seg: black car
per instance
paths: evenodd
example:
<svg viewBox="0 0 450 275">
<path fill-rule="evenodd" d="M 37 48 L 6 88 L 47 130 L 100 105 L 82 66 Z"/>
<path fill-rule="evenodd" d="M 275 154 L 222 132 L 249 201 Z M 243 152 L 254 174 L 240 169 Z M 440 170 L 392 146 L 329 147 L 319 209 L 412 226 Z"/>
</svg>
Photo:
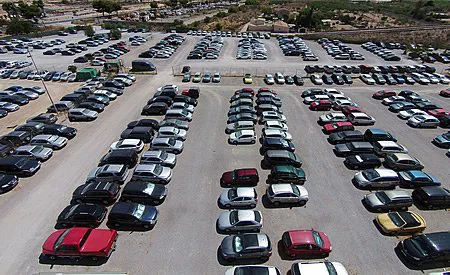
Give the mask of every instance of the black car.
<svg viewBox="0 0 450 275">
<path fill-rule="evenodd" d="M 353 80 L 351 76 L 346 74 L 345 74 L 341 76 L 345 83 L 346 84 L 353 84 Z"/>
<path fill-rule="evenodd" d="M 114 164 L 125 165 L 129 168 L 133 168 L 137 163 L 139 158 L 139 156 L 135 149 L 118 149 L 116 150 L 112 150 L 102 157 L 98 165 L 98 166 L 102 166 L 108 164 Z"/>
<path fill-rule="evenodd" d="M 277 100 L 272 97 L 268 96 L 263 96 L 265 97 L 258 97 L 256 101 L 256 104 L 260 105 L 263 104 L 269 104 L 279 107 L 283 106 L 280 100 Z"/>
<path fill-rule="evenodd" d="M 82 185 L 76 188 L 72 195 L 72 199 L 71 204 L 88 203 L 92 203 L 106 205 L 110 205 L 116 201 L 119 196 L 120 187 L 117 183 L 111 182 L 91 182 Z"/>
<path fill-rule="evenodd" d="M 446 264 L 450 263 L 450 234 L 449 230 L 444 232 L 436 232 L 418 235 L 409 238 L 404 240 L 399 243 L 399 248 L 400 252 L 404 257 L 407 261 L 417 266 L 421 266 L 425 264 L 437 264 L 442 263 Z"/>
<path fill-rule="evenodd" d="M 302 77 L 298 75 L 294 75 L 293 80 L 294 78 L 294 84 L 298 86 L 302 86 L 304 85 L 304 81 Z"/>
<path fill-rule="evenodd" d="M 41 163 L 38 161 L 30 159 L 26 157 L 22 157 L 8 156 L 0 159 L 0 173 L 11 175 L 15 175 L 21 177 L 28 177 L 33 175 L 40 169 Z"/>
<path fill-rule="evenodd" d="M 382 163 L 380 159 L 374 154 L 361 154 L 357 155 L 351 155 L 346 157 L 344 161 L 344 163 L 347 167 L 351 169 L 355 169 L 359 170 L 375 168 L 380 167 Z"/>
<path fill-rule="evenodd" d="M 374 153 L 374 149 L 371 143 L 369 142 L 346 142 L 348 143 L 339 144 L 335 145 L 334 149 L 333 149 L 335 154 L 340 157 L 346 157 L 352 155 L 365 154 L 370 153 L 368 154 Z"/>
<path fill-rule="evenodd" d="M 76 63 L 87 63 L 89 61 L 88 58 L 84 57 L 85 56 L 81 56 L 76 58 L 75 58 L 73 62 Z"/>
<path fill-rule="evenodd" d="M 56 72 L 50 72 L 44 76 L 43 79 L 44 81 L 48 81 L 52 80 L 52 78 L 55 73 Z"/>
<path fill-rule="evenodd" d="M 6 117 L 8 113 L 8 111 L 6 110 L 0 109 L 0 118 Z"/>
<path fill-rule="evenodd" d="M 150 182 L 140 181 L 129 181 L 125 186 L 122 191 L 121 195 L 120 200 L 121 201 L 133 202 L 143 204 L 158 205 L 164 202 L 167 195 L 168 191 L 167 187 L 161 184 L 154 183 Z"/>
<path fill-rule="evenodd" d="M 109 91 L 117 95 L 118 96 L 119 96 L 123 94 L 123 90 L 121 89 L 120 89 L 113 87 L 103 87 L 100 89 Z"/>
<path fill-rule="evenodd" d="M 41 122 L 45 124 L 54 124 L 57 120 L 58 119 L 57 115 L 49 113 L 42 113 L 38 115 L 31 118 L 26 121 L 29 122 Z"/>
<path fill-rule="evenodd" d="M 252 107 L 254 106 L 239 106 L 241 107 L 230 108 L 227 115 L 229 116 L 238 114 L 243 113 L 248 113 L 255 114 L 258 112 Z"/>
<path fill-rule="evenodd" d="M 360 131 L 356 130 L 354 131 L 344 131 L 333 133 L 327 138 L 328 142 L 334 145 L 342 143 L 350 142 L 355 141 L 361 141 L 365 140 L 363 135 Z"/>
<path fill-rule="evenodd" d="M 166 111 L 168 110 L 168 106 L 166 103 L 162 102 L 157 102 L 144 106 L 144 107 L 141 112 L 141 115 L 165 115 Z"/>
<path fill-rule="evenodd" d="M 450 126 L 450 115 L 446 115 L 448 116 L 442 116 L 438 118 L 440 122 L 440 127 L 445 128 L 449 128 Z"/>
<path fill-rule="evenodd" d="M 182 102 L 195 106 L 197 106 L 198 101 L 197 100 L 197 99 L 184 95 L 177 95 L 173 98 L 173 102 Z"/>
<path fill-rule="evenodd" d="M 87 101 L 89 102 L 93 102 L 102 104 L 107 106 L 108 104 L 109 106 L 110 101 L 108 97 L 99 95 L 91 95 L 87 97 Z"/>
<path fill-rule="evenodd" d="M 27 130 L 28 131 L 13 131 L 6 134 L 0 137 L 0 141 L 1 143 L 9 145 L 11 147 L 25 145 L 29 143 L 32 137 L 32 136 L 31 132 Z"/>
<path fill-rule="evenodd" d="M 75 128 L 60 124 L 45 124 L 42 133 L 45 134 L 56 135 L 70 139 L 71 139 L 75 137 L 77 133 L 77 129 Z"/>
<path fill-rule="evenodd" d="M 156 207 L 132 202 L 124 202 L 120 201 L 115 204 L 111 210 L 108 216 L 107 226 L 112 229 L 137 230 L 143 229 L 144 230 L 149 230 L 153 228 L 157 222 L 158 214 Z"/>
<path fill-rule="evenodd" d="M 8 144 L 0 143 L 0 157 L 4 157 L 13 153 L 15 149 L 14 150 L 14 146 Z"/>
<path fill-rule="evenodd" d="M 74 227 L 88 227 L 95 228 L 99 226 L 102 222 L 106 216 L 107 210 L 106 206 L 96 204 L 86 203 L 79 203 L 81 204 L 70 205 L 65 208 L 58 216 L 57 221 L 55 227 L 57 229 L 69 228 Z"/>
<path fill-rule="evenodd" d="M 30 132 L 32 136 L 34 136 L 43 133 L 43 131 L 45 124 L 40 122 L 29 122 L 24 124 L 23 124 L 16 127 L 15 130 L 16 131 L 23 131 Z"/>
<path fill-rule="evenodd" d="M 151 127 L 156 130 L 160 129 L 159 128 L 159 122 L 153 119 L 141 119 L 139 120 L 130 122 L 127 126 L 127 129 L 131 129 L 137 127 Z"/>
<path fill-rule="evenodd" d="M 396 137 L 394 136 L 390 133 L 384 130 L 375 128 L 368 128 L 364 133 L 364 140 L 369 142 L 382 141 L 397 141 Z"/>
<path fill-rule="evenodd" d="M 256 123 L 257 118 L 256 114 L 248 113 L 240 113 L 238 114 L 229 116 L 227 122 L 227 124 L 233 123 L 239 121 L 251 121 L 254 123 Z"/>
<path fill-rule="evenodd" d="M 171 106 L 173 102 L 173 99 L 171 97 L 167 96 L 155 96 L 146 103 L 149 104 L 150 104 L 158 102 L 164 103 L 168 105 L 169 106 Z"/>
<path fill-rule="evenodd" d="M 437 186 L 428 186 L 424 187 L 418 187 L 412 192 L 412 196 L 415 204 L 424 207 L 428 209 L 445 209 L 450 208 L 450 191 L 445 188 Z"/>
<path fill-rule="evenodd" d="M 85 101 L 87 102 L 83 102 L 78 105 L 78 108 L 85 108 L 90 110 L 95 111 L 99 113 L 104 111 L 105 106 L 104 104 L 91 101 Z"/>
<path fill-rule="evenodd" d="M 135 127 L 131 129 L 127 129 L 122 132 L 120 137 L 122 138 L 120 139 L 140 139 L 142 142 L 147 143 L 151 142 L 153 138 L 154 133 L 154 129 L 151 127 L 144 127 L 138 126 L 140 127 Z"/>
<path fill-rule="evenodd" d="M 268 150 L 286 150 L 291 152 L 295 152 L 295 147 L 293 143 L 290 141 L 286 140 L 282 138 L 265 138 L 261 148 L 261 152 L 265 152 Z"/>
<path fill-rule="evenodd" d="M 322 80 L 324 84 L 330 85 L 334 84 L 332 77 L 328 75 L 324 74 L 323 76 L 322 74 Z"/>
<path fill-rule="evenodd" d="M 25 105 L 29 103 L 29 99 L 28 98 L 17 95 L 1 95 L 0 97 L 0 101 L 13 103 L 15 104 L 22 105 L 20 106 Z"/>
<path fill-rule="evenodd" d="M 9 175 L 1 173 L 0 174 L 0 194 L 3 194 L 13 189 L 18 183 L 18 177 L 14 175 Z"/>
<path fill-rule="evenodd" d="M 105 81 L 103 84 L 104 87 L 112 87 L 120 89 L 124 89 L 125 87 L 125 85 L 124 84 L 114 80 L 110 81 Z"/>
<path fill-rule="evenodd" d="M 345 83 L 345 82 L 341 75 L 333 74 L 331 77 L 335 84 L 340 85 L 344 85 Z"/>
</svg>

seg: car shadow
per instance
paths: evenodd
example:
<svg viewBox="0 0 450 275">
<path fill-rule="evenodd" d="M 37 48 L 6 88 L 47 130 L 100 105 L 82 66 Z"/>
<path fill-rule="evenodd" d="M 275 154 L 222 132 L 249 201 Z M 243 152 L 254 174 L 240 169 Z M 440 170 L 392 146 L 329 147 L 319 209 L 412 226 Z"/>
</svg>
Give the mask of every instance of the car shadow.
<svg viewBox="0 0 450 275">
<path fill-rule="evenodd" d="M 227 266 L 246 265 L 259 265 L 264 263 L 267 261 L 260 259 L 242 259 L 230 260 L 225 260 L 222 256 L 220 252 L 220 247 L 218 247 L 217 252 L 216 254 L 218 263 L 223 266 Z"/>
<path fill-rule="evenodd" d="M 95 261 L 87 257 L 81 258 L 58 258 L 54 260 L 53 260 L 46 256 L 42 254 L 39 257 L 39 263 L 41 264 L 52 265 L 57 265 L 88 266 L 100 266 L 104 264 L 108 261 L 108 258 L 101 258 Z"/>
<path fill-rule="evenodd" d="M 389 234 L 384 232 L 376 221 L 376 219 L 373 219 L 372 222 L 373 223 L 375 227 L 381 235 L 389 237 L 395 237 L 395 235 Z M 404 234 L 407 235 L 409 234 Z"/>
<path fill-rule="evenodd" d="M 261 160 L 260 165 L 261 169 L 266 170 L 267 170 L 271 169 L 270 165 L 269 167 L 265 165 L 264 160 Z"/>
<path fill-rule="evenodd" d="M 279 255 L 282 260 L 290 261 L 297 260 L 317 260 L 326 258 L 329 256 L 324 257 L 320 255 L 302 255 L 292 256 L 288 254 L 282 242 L 282 240 L 279 240 L 277 243 L 277 248 Z"/>
<path fill-rule="evenodd" d="M 306 205 L 292 204 L 284 204 L 276 205 L 271 202 L 268 198 L 266 194 L 264 194 L 261 199 L 262 205 L 265 207 L 263 208 L 272 209 L 285 209 L 289 208 L 289 209 L 302 207 L 306 207 Z"/>
</svg>

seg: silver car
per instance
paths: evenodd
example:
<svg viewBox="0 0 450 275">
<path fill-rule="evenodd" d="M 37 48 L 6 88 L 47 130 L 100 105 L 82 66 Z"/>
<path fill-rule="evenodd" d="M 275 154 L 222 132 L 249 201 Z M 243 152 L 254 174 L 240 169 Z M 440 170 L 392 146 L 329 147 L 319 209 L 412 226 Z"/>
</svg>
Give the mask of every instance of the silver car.
<svg viewBox="0 0 450 275">
<path fill-rule="evenodd" d="M 264 124 L 266 121 L 273 120 L 277 121 L 286 122 L 286 117 L 282 114 L 280 114 L 274 111 L 265 111 L 263 112 L 262 113 L 259 122 L 260 124 Z"/>
<path fill-rule="evenodd" d="M 258 232 L 263 226 L 263 219 L 261 211 L 251 210 L 231 210 L 233 211 L 228 211 L 221 213 L 217 221 L 217 227 L 220 231 L 231 232 L 247 232 L 251 231 Z"/>
<path fill-rule="evenodd" d="M 430 115 L 415 115 L 408 120 L 407 124 L 413 127 L 422 128 L 437 128 L 437 127 L 440 123 L 440 121 L 436 118 Z"/>
<path fill-rule="evenodd" d="M 140 162 L 142 164 L 158 164 L 166 167 L 173 168 L 176 164 L 176 155 L 165 151 L 159 150 L 151 150 L 144 152 L 141 157 Z"/>
<path fill-rule="evenodd" d="M 122 139 L 111 144 L 110 149 L 110 151 L 114 150 L 125 149 L 132 149 L 136 150 L 137 153 L 139 153 L 143 150 L 144 146 L 144 144 L 141 140 L 137 139 Z"/>
<path fill-rule="evenodd" d="M 175 139 L 176 138 L 162 138 L 158 137 L 153 139 L 151 145 L 151 149 L 154 149 L 163 150 L 171 153 L 178 154 L 182 152 L 184 147 L 183 142 Z"/>
<path fill-rule="evenodd" d="M 382 191 L 368 194 L 364 196 L 363 201 L 369 208 L 378 212 L 388 212 L 389 210 L 398 209 L 406 210 L 413 204 L 413 200 L 410 194 L 403 190 L 390 190 L 388 191 Z"/>
<path fill-rule="evenodd" d="M 284 131 L 288 131 L 288 126 L 283 122 L 275 120 L 269 120 L 264 123 L 264 129 L 276 129 Z"/>
<path fill-rule="evenodd" d="M 227 189 L 220 194 L 219 200 L 220 204 L 225 207 L 228 208 L 246 207 L 255 208 L 257 203 L 257 197 L 256 190 L 251 187 L 238 187 L 232 188 Z"/>
<path fill-rule="evenodd" d="M 237 122 L 229 124 L 227 126 L 225 130 L 226 133 L 229 134 L 236 131 L 243 130 L 254 130 L 255 128 L 254 123 L 251 121 L 237 121 Z"/>
<path fill-rule="evenodd" d="M 398 115 L 397 116 L 402 119 L 408 119 L 416 115 L 426 115 L 428 114 L 424 111 L 417 109 L 410 109 L 408 110 L 400 111 Z"/>
<path fill-rule="evenodd" d="M 174 102 L 171 106 L 170 108 L 173 109 L 181 109 L 186 110 L 191 113 L 195 112 L 194 111 L 194 106 L 186 103 L 184 102 Z"/>
<path fill-rule="evenodd" d="M 348 121 L 347 117 L 341 112 L 334 112 L 330 113 L 323 115 L 320 116 L 318 122 L 322 125 L 327 123 L 338 122 L 344 122 Z"/>
<path fill-rule="evenodd" d="M 273 138 L 271 137 L 278 138 L 282 138 L 286 140 L 291 141 L 292 139 L 292 135 L 288 132 L 278 129 L 263 129 L 263 139 L 266 138 Z"/>
<path fill-rule="evenodd" d="M 255 144 L 256 142 L 257 137 L 254 130 L 240 130 L 230 134 L 228 140 L 229 144 L 241 144 L 246 143 Z"/>
<path fill-rule="evenodd" d="M 299 186 L 294 184 L 288 184 L 274 184 L 270 185 L 267 189 L 266 194 L 268 198 L 272 203 L 276 205 L 285 204 L 297 204 L 302 206 L 306 204 L 309 199 L 308 191 L 303 186 Z"/>
<path fill-rule="evenodd" d="M 86 182 L 98 182 L 103 181 L 116 182 L 120 184 L 123 184 L 128 176 L 129 172 L 129 170 L 126 165 L 108 164 L 96 168 L 91 171 L 88 175 Z"/>
<path fill-rule="evenodd" d="M 237 259 L 253 259 L 255 258 L 264 260 L 268 260 L 271 255 L 272 248 L 269 238 L 266 234 L 262 233 L 247 233 L 245 234 L 233 235 L 225 237 L 222 241 L 220 247 L 220 251 L 221 255 L 224 259 L 229 261 Z"/>
<path fill-rule="evenodd" d="M 166 119 L 161 121 L 160 121 L 159 125 L 160 127 L 171 126 L 178 127 L 176 128 L 187 130 L 189 129 L 189 122 L 176 119 Z"/>
<path fill-rule="evenodd" d="M 170 126 L 166 126 L 164 127 L 160 127 L 157 134 L 157 137 L 162 138 L 175 138 L 175 139 L 184 141 L 186 138 L 187 131 L 176 127 Z"/>
<path fill-rule="evenodd" d="M 43 162 L 47 160 L 51 157 L 53 153 L 52 149 L 37 145 L 25 145 L 17 148 L 15 150 L 12 154 L 12 156 L 24 156 Z"/>
<path fill-rule="evenodd" d="M 172 175 L 172 169 L 158 164 L 141 164 L 137 165 L 132 176 L 132 180 L 141 180 L 155 182 L 163 184 L 166 184 L 170 182 Z"/>
<path fill-rule="evenodd" d="M 56 150 L 57 150 L 61 149 L 67 145 L 68 139 L 64 137 L 62 137 L 55 135 L 38 135 L 34 137 L 30 140 L 30 145 L 39 145 Z"/>
<path fill-rule="evenodd" d="M 357 187 L 363 189 L 368 189 L 389 188 L 394 188 L 399 185 L 399 177 L 397 173 L 393 170 L 389 169 L 378 168 L 376 169 L 367 169 L 359 172 L 355 174 L 353 180 Z"/>
</svg>

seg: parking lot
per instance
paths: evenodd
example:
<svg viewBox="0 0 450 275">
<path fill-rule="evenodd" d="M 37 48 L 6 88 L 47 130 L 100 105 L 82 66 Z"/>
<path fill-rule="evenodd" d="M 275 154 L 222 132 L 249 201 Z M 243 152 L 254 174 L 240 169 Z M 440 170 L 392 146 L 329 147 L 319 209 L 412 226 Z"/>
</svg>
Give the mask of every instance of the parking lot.
<svg viewBox="0 0 450 275">
<path fill-rule="evenodd" d="M 190 65 L 192 71 L 263 70 L 267 73 L 304 71 L 303 67 L 308 64 L 369 64 L 376 65 L 387 64 L 382 59 L 354 45 L 352 47 L 366 56 L 366 61 L 340 61 L 328 56 L 317 42 L 307 41 L 308 45 L 319 58 L 319 62 L 304 62 L 298 57 L 284 57 L 275 39 L 265 40 L 268 60 L 235 60 L 238 39 L 226 37 L 218 60 L 185 60 L 188 54 L 200 37 L 188 37 L 170 59 L 151 59 L 158 68 L 158 74 L 154 76 L 138 75 L 136 83 L 95 121 L 88 123 L 68 123 L 78 129 L 78 134 L 63 151 L 56 153 L 34 177 L 21 179 L 19 185 L 0 199 L 1 219 L 0 234 L 5 237 L 0 240 L 0 245 L 7 253 L 0 254 L 0 274 L 32 274 L 45 271 L 80 272 L 126 272 L 134 274 L 222 274 L 231 266 L 218 259 L 218 248 L 224 236 L 216 233 L 216 219 L 222 211 L 217 204 L 218 197 L 223 190 L 218 182 L 222 173 L 237 168 L 256 167 L 261 179 L 256 189 L 259 201 L 256 209 L 262 211 L 264 220 L 263 232 L 269 236 L 273 246 L 273 255 L 265 264 L 277 267 L 286 275 L 294 261 L 281 258 L 277 244 L 284 231 L 294 229 L 315 229 L 326 232 L 334 250 L 327 259 L 343 263 L 351 274 L 418 274 L 422 272 L 407 268 L 393 250 L 401 238 L 383 236 L 374 225 L 375 214 L 368 212 L 361 203 L 361 198 L 369 192 L 356 189 L 350 181 L 356 171 L 349 171 L 335 154 L 316 121 L 323 112 L 312 112 L 302 103 L 301 92 L 312 86 L 308 79 L 304 86 L 271 86 L 278 92 L 297 153 L 302 159 L 308 179 L 304 186 L 308 190 L 310 198 L 305 207 L 281 208 L 266 207 L 262 198 L 267 187 L 265 180 L 270 171 L 261 169 L 260 145 L 228 145 L 225 130 L 230 98 L 235 90 L 245 87 L 259 88 L 264 86 L 262 78 L 254 79 L 254 85 L 243 85 L 241 77 L 225 78 L 218 84 L 203 84 L 181 83 L 181 77 L 172 77 L 172 68 Z M 55 266 L 39 260 L 42 243 L 53 230 L 57 216 L 69 203 L 72 191 L 84 182 L 89 171 L 94 167 L 130 121 L 140 118 L 140 110 L 158 87 L 166 84 L 178 84 L 181 90 L 190 86 L 200 86 L 200 97 L 191 122 L 184 151 L 179 157 L 172 180 L 168 185 L 169 193 L 165 202 L 158 207 L 160 214 L 157 226 L 150 232 L 120 232 L 116 250 L 106 264 L 98 266 L 94 262 L 78 266 L 72 262 L 59 262 Z M 450 101 L 437 95 L 440 89 L 449 87 L 440 85 L 388 86 L 368 86 L 357 80 L 352 86 L 338 87 L 377 120 L 375 127 L 384 129 L 396 135 L 400 144 L 406 146 L 411 154 L 422 161 L 427 171 L 443 180 L 444 187 L 449 187 L 449 160 L 444 151 L 431 144 L 432 139 L 446 129 L 412 129 L 378 101 L 371 98 L 373 92 L 387 87 L 394 90 L 411 89 L 449 110 Z M 449 216 L 446 210 L 418 211 L 427 221 L 426 233 L 448 230 Z M 163 34 L 155 34 L 152 39 L 124 56 L 124 62 L 129 65 L 142 51 L 155 44 Z M 415 64 L 409 60 L 402 60 L 399 64 Z M 9 126 L 1 119 L 2 131 Z M 257 135 L 261 136 L 261 126 L 256 126 Z M 57 66 L 50 61 L 43 66 Z M 368 127 L 357 126 L 362 131 Z M 44 94 L 40 100 L 47 100 Z M 416 211 L 416 206 L 409 209 Z"/>
</svg>

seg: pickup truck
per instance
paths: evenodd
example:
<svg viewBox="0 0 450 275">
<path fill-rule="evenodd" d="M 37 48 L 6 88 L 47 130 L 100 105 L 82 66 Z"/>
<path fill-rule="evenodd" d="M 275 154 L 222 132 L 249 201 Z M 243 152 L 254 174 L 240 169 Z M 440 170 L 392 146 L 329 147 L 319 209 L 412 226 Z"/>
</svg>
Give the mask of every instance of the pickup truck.
<svg viewBox="0 0 450 275">
<path fill-rule="evenodd" d="M 78 227 L 79 228 L 61 229 L 51 234 L 44 243 L 42 249 L 42 254 L 52 260 L 56 260 L 58 258 L 83 258 L 87 257 L 94 261 L 108 258 L 115 249 L 115 245 L 118 235 L 117 230 L 84 228 Z"/>
</svg>

